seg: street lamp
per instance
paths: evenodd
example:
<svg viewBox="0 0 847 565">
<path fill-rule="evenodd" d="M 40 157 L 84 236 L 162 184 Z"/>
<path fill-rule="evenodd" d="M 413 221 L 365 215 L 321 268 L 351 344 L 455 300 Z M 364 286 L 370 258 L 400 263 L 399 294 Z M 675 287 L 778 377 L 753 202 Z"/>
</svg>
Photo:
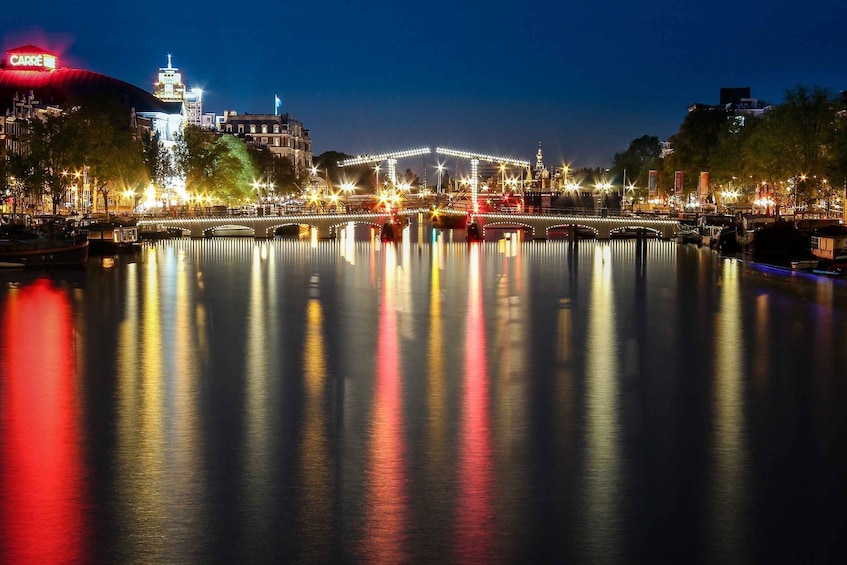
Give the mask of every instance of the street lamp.
<svg viewBox="0 0 847 565">
<path fill-rule="evenodd" d="M 629 199 L 630 203 L 630 210 L 634 210 L 634 195 L 636 188 L 635 184 L 631 182 L 627 185 L 626 189 L 626 193 L 630 193 Z"/>
<path fill-rule="evenodd" d="M 442 190 L 442 176 L 444 168 L 443 164 L 439 163 L 437 166 L 438 177 L 437 186 L 437 194 L 441 194 Z"/>
<path fill-rule="evenodd" d="M 351 194 L 355 192 L 356 187 L 353 183 L 347 182 L 342 182 L 341 188 L 345 196 L 345 211 L 349 213 L 350 212 L 349 207 L 349 198 Z"/>
</svg>

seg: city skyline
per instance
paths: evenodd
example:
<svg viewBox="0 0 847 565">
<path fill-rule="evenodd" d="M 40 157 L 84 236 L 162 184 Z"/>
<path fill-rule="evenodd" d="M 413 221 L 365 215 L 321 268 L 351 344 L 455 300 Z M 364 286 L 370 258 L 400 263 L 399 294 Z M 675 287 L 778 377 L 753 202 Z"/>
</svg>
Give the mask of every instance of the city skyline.
<svg viewBox="0 0 847 565">
<path fill-rule="evenodd" d="M 427 3 L 425 12 L 415 6 L 367 2 L 356 6 L 332 2 L 317 6 L 239 7 L 236 15 L 225 4 L 173 5 L 157 1 L 125 5 L 117 16 L 104 2 L 84 0 L 74 5 L 48 1 L 36 14 L 17 11 L 1 20 L 4 49 L 31 43 L 57 53 L 61 65 L 97 71 L 151 91 L 158 67 L 166 66 L 169 53 L 189 87 L 203 87 L 205 112 L 273 113 L 275 96 L 282 98 L 281 112 L 289 112 L 311 130 L 315 156 L 329 149 L 349 154 L 376 153 L 426 145 L 450 146 L 532 160 L 539 141 L 543 144 L 546 165 L 604 166 L 634 138 L 647 134 L 665 139 L 676 132 L 691 103 L 717 104 L 720 87 L 750 87 L 752 97 L 779 104 L 785 91 L 799 84 L 841 90 L 847 86 L 842 63 L 847 46 L 836 28 L 847 8 L 818 0 L 807 1 L 803 14 L 789 7 L 756 2 L 740 5 L 717 1 L 705 9 L 661 0 L 645 8 L 607 0 L 587 7 L 538 4 L 516 8 L 504 2 Z"/>
</svg>

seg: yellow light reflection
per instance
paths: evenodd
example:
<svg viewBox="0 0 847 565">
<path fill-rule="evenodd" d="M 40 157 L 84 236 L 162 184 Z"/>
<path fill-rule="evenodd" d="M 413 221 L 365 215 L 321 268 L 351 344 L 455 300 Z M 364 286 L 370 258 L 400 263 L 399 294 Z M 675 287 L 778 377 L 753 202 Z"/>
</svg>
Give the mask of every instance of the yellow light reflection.
<svg viewBox="0 0 847 565">
<path fill-rule="evenodd" d="M 618 339 L 615 318 L 611 250 L 609 244 L 597 244 L 594 255 L 587 337 L 587 379 L 586 402 L 587 432 L 587 544 L 599 553 L 597 561 L 608 562 L 618 562 L 620 508 L 620 425 L 618 411 L 618 379 L 619 369 L 617 361 Z"/>
<path fill-rule="evenodd" d="M 712 452 L 715 478 L 710 499 L 710 528 L 715 532 L 709 539 L 720 540 L 720 545 L 710 548 L 714 553 L 712 562 L 726 562 L 741 554 L 745 531 L 740 519 L 745 513 L 746 482 L 745 473 L 745 428 L 743 418 L 743 379 L 746 372 L 742 345 L 745 341 L 739 277 L 740 262 L 729 260 L 723 261 L 720 311 L 717 316 L 715 337 L 714 412 L 712 419 L 714 432 Z"/>
<path fill-rule="evenodd" d="M 269 504 L 273 487 L 272 470 L 268 456 L 272 451 L 273 436 L 270 432 L 271 404 L 273 400 L 269 390 L 272 385 L 269 378 L 272 373 L 267 363 L 269 348 L 273 345 L 269 342 L 268 323 L 265 282 L 270 278 L 264 270 L 263 255 L 259 245 L 254 245 L 252 253 L 249 287 L 249 301 L 245 322 L 247 334 L 244 364 L 246 371 L 244 418 L 245 424 L 245 444 L 243 468 L 245 497 L 252 509 L 250 530 L 256 532 L 267 532 L 270 527 L 270 514 L 272 510 Z"/>
<path fill-rule="evenodd" d="M 449 485 L 449 477 L 444 476 L 443 470 L 447 468 L 445 461 L 446 453 L 446 434 L 444 344 L 444 328 L 442 322 L 442 301 L 440 251 L 441 244 L 435 243 L 431 251 L 430 310 L 429 336 L 427 352 L 428 370 L 428 439 L 427 443 L 428 453 L 426 460 L 429 471 L 426 475 L 433 484 L 429 487 L 432 492 L 443 492 Z"/>
<path fill-rule="evenodd" d="M 135 534 L 123 540 L 128 545 L 125 554 L 142 554 L 164 558 L 164 540 L 158 534 L 165 526 L 170 505 L 163 487 L 165 476 L 163 447 L 166 443 L 163 424 L 163 388 L 161 327 L 158 279 L 158 266 L 154 248 L 149 248 L 145 263 L 143 292 L 139 292 L 137 264 L 127 265 L 125 296 L 125 316 L 119 327 L 117 345 L 118 417 L 117 430 L 118 490 L 127 496 L 121 501 L 127 506 L 119 513 L 132 523 L 123 525 Z"/>
<path fill-rule="evenodd" d="M 327 376 L 326 356 L 323 333 L 323 314 L 320 301 L 315 297 L 308 301 L 306 316 L 306 333 L 303 353 L 305 401 L 304 410 L 304 426 L 300 442 L 300 457 L 301 465 L 299 481 L 301 486 L 301 499 L 297 505 L 302 515 L 302 527 L 304 532 L 330 531 L 333 512 L 331 490 L 332 478 L 329 448 L 327 444 L 327 432 L 323 407 Z M 331 545 L 314 536 L 304 535 L 301 539 L 312 542 L 303 549 L 302 560 L 317 562 L 331 562 Z"/>
</svg>

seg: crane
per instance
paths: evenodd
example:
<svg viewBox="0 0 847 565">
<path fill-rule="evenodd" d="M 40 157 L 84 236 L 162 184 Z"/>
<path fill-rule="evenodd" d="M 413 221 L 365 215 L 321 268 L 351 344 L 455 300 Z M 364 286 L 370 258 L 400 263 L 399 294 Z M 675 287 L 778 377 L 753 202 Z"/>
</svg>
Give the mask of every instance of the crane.
<svg viewBox="0 0 847 565">
<path fill-rule="evenodd" d="M 504 167 L 506 165 L 523 167 L 528 170 L 529 166 L 528 161 L 506 157 L 495 156 L 472 152 L 436 147 L 436 153 L 443 155 L 456 157 L 469 160 L 471 165 L 471 189 L 474 214 L 478 212 L 479 206 L 477 197 L 478 189 L 478 167 L 480 161 L 492 163 L 497 163 Z"/>
<path fill-rule="evenodd" d="M 377 190 L 379 190 L 378 183 L 378 164 L 386 160 L 388 167 L 388 176 L 393 186 L 396 185 L 396 164 L 398 159 L 423 155 L 430 154 L 431 150 L 428 146 L 423 148 L 411 149 L 380 154 L 372 154 L 360 155 L 343 160 L 338 163 L 339 167 L 344 167 L 358 165 L 369 164 L 375 167 L 377 178 Z"/>
</svg>

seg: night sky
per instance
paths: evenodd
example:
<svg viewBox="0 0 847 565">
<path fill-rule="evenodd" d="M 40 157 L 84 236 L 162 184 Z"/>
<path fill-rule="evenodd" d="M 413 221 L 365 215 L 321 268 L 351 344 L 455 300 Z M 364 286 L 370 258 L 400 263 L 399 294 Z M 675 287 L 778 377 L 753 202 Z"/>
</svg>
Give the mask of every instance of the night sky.
<svg viewBox="0 0 847 565">
<path fill-rule="evenodd" d="M 441 146 L 532 160 L 540 140 L 548 167 L 566 162 L 579 166 L 605 165 L 633 139 L 648 134 L 664 139 L 676 132 L 691 102 L 717 103 L 720 87 L 752 87 L 752 96 L 778 104 L 788 89 L 801 85 L 847 90 L 847 4 L 835 0 L 682 2 L 678 0 L 563 2 L 446 1 L 416 2 L 237 2 L 148 0 L 142 3 L 51 0 L 1 11 L 0 24 L 4 49 L 32 43 L 56 52 L 62 66 L 90 69 L 151 90 L 158 67 L 166 65 L 169 52 L 188 85 L 204 88 L 204 111 L 233 109 L 240 113 L 272 113 L 275 93 L 282 97 L 282 108 L 310 128 L 315 155 L 330 149 L 352 154 Z"/>
</svg>

